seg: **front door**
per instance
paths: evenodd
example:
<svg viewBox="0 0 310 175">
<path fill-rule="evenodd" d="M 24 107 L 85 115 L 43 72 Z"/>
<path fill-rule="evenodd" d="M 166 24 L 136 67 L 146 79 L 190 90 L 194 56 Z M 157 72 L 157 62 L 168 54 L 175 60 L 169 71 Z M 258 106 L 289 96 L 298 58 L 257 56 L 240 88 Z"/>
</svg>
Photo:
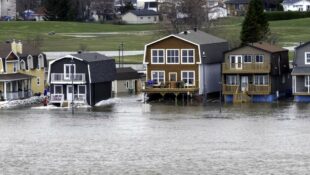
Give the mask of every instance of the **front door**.
<svg viewBox="0 0 310 175">
<path fill-rule="evenodd" d="M 248 91 L 248 76 L 241 76 L 241 89 L 243 92 Z"/>
<path fill-rule="evenodd" d="M 231 68 L 238 69 L 242 69 L 242 56 L 240 55 L 235 55 L 230 57 L 231 64 Z"/>
<path fill-rule="evenodd" d="M 72 100 L 73 90 L 72 85 L 68 85 L 67 88 L 67 101 L 71 102 Z"/>
<path fill-rule="evenodd" d="M 169 75 L 169 81 L 174 82 L 178 81 L 177 80 L 177 73 L 175 72 L 170 72 Z"/>
</svg>

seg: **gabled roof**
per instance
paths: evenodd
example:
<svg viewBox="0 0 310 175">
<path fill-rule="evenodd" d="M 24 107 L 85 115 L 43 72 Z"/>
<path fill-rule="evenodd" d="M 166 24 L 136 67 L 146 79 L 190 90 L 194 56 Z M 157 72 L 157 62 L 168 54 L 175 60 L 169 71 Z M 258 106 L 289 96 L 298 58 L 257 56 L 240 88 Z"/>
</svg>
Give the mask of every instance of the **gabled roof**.
<svg viewBox="0 0 310 175">
<path fill-rule="evenodd" d="M 89 63 L 92 62 L 101 61 L 113 59 L 111 58 L 106 56 L 95 52 L 91 53 L 84 53 L 72 54 L 73 57 L 76 57 L 82 59 L 87 62 Z"/>
<path fill-rule="evenodd" d="M 229 4 L 249 4 L 250 0 L 228 0 L 224 3 Z"/>
<path fill-rule="evenodd" d="M 21 54 L 16 54 L 20 57 L 22 57 L 30 55 L 37 55 L 41 54 L 41 51 L 37 48 L 34 47 L 29 44 L 23 44 L 22 49 L 23 49 L 23 53 Z M 0 43 L 0 57 L 5 58 L 6 58 L 11 51 L 12 51 L 11 44 L 12 43 Z"/>
<path fill-rule="evenodd" d="M 185 40 L 190 41 L 192 42 L 200 45 L 205 44 L 217 43 L 226 42 L 226 40 L 222 39 L 204 32 L 199 30 L 187 30 L 189 31 L 182 32 L 175 35 L 177 36 L 184 39 Z"/>
<path fill-rule="evenodd" d="M 309 41 L 307 42 L 306 42 L 302 44 L 301 44 L 294 49 L 296 50 L 310 44 L 310 41 Z"/>
<path fill-rule="evenodd" d="M 265 42 L 256 42 L 258 43 L 253 43 L 245 45 L 246 46 L 241 46 L 225 52 L 226 53 L 237 50 L 239 49 L 247 46 L 250 47 L 264 51 L 270 53 L 275 53 L 284 51 L 288 51 L 288 50 L 278 46 Z"/>
<path fill-rule="evenodd" d="M 139 9 L 135 10 L 132 10 L 128 12 L 132 13 L 137 16 L 156 16 L 160 15 L 156 12 L 152 10 L 144 9 Z"/>
<path fill-rule="evenodd" d="M 116 80 L 129 80 L 136 79 L 140 78 L 139 73 L 137 71 L 130 67 L 126 67 L 122 68 L 117 68 L 116 70 L 117 74 L 116 76 Z"/>
</svg>

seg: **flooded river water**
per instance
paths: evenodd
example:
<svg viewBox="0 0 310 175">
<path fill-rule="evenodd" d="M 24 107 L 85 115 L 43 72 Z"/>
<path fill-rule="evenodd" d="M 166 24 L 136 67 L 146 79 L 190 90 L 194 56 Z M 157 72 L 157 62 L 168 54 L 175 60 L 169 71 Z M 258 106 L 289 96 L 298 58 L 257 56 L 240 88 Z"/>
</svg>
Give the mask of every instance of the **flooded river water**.
<svg viewBox="0 0 310 175">
<path fill-rule="evenodd" d="M 310 170 L 310 104 L 297 104 L 290 102 L 282 102 L 270 104 L 224 105 L 222 113 L 219 113 L 218 103 L 179 105 L 160 103 L 154 103 L 149 106 L 138 101 L 141 97 L 134 96 L 116 99 L 109 104 L 93 109 L 78 109 L 75 115 L 71 115 L 70 110 L 62 109 L 33 109 L 0 110 L 0 174 L 140 174 L 144 175 L 153 174 L 268 174 L 309 174 Z"/>
</svg>

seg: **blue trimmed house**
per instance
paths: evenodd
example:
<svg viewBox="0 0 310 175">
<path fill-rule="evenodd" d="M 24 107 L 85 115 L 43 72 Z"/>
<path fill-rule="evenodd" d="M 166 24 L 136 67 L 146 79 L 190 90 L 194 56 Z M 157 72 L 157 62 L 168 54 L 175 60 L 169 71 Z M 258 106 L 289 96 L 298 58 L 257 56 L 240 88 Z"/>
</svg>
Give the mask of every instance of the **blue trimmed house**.
<svg viewBox="0 0 310 175">
<path fill-rule="evenodd" d="M 259 43 L 254 43 L 236 48 L 225 53 L 225 61 L 222 66 L 222 90 L 225 98 L 225 102 L 271 102 L 286 94 L 291 87 L 290 71 L 289 67 L 288 50 L 282 48 L 268 43 L 261 42 Z"/>
</svg>

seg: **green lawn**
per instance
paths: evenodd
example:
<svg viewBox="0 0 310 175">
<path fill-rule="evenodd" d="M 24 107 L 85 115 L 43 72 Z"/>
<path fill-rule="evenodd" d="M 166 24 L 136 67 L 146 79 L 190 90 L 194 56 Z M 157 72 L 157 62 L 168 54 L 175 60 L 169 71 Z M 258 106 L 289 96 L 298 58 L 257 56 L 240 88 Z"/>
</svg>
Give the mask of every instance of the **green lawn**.
<svg viewBox="0 0 310 175">
<path fill-rule="evenodd" d="M 133 56 L 124 56 L 124 62 L 127 63 L 141 63 L 143 60 L 143 55 L 135 55 Z M 118 62 L 119 64 L 119 57 L 114 57 L 115 60 L 117 64 Z"/>
</svg>

